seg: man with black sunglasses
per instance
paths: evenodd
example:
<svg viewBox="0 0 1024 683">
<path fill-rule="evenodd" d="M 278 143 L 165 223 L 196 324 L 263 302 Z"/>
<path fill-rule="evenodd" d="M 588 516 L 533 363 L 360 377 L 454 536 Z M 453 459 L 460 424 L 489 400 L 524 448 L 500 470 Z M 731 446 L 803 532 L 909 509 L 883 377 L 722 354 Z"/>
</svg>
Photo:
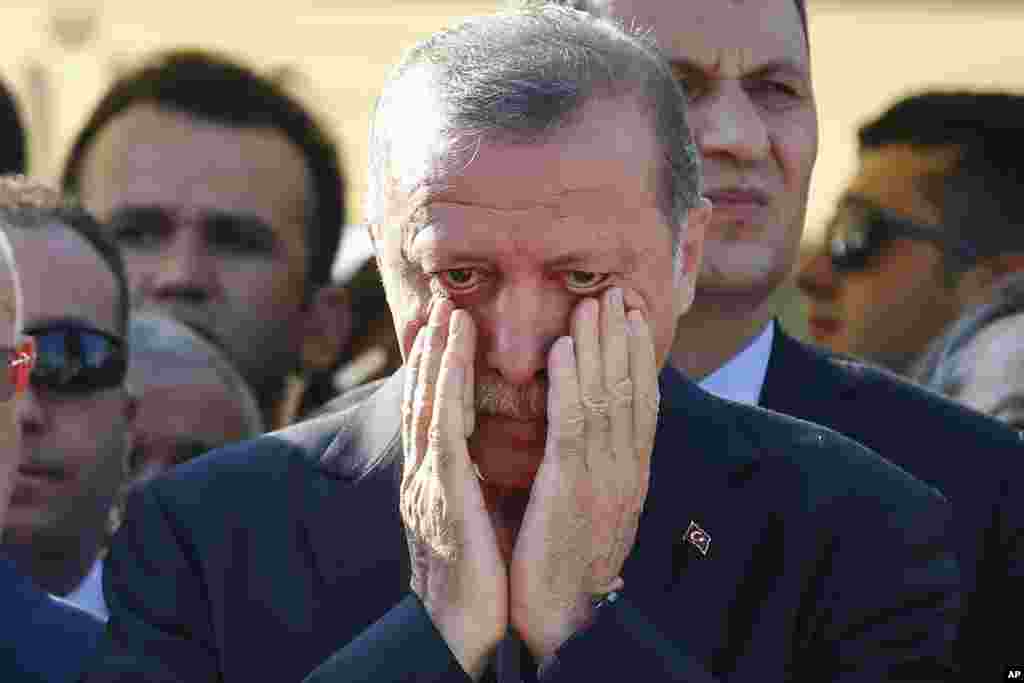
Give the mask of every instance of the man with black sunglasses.
<svg viewBox="0 0 1024 683">
<path fill-rule="evenodd" d="M 108 539 L 110 508 L 122 483 L 136 406 L 125 387 L 126 354 L 123 338 L 126 325 L 127 303 L 123 266 L 116 248 L 104 237 L 92 216 L 65 202 L 54 190 L 19 177 L 0 178 L 0 224 L 8 233 L 19 267 L 24 303 L 21 332 L 35 342 L 36 360 L 25 395 L 17 407 L 21 455 L 3 534 L 3 547 L 21 569 L 49 593 L 66 598 L 105 618 L 106 612 L 102 597 L 100 552 Z"/>
<path fill-rule="evenodd" d="M 0 551 L 0 681 L 38 681 L 42 683 L 73 683 L 94 649 L 102 630 L 102 623 L 87 612 L 43 592 Z M 15 482 L 20 456 L 20 438 L 17 413 L 18 403 L 24 396 L 34 355 L 31 341 L 18 333 L 21 310 L 19 283 L 10 245 L 4 230 L 0 227 L 0 358 L 5 364 L 0 370 L 0 527 L 4 526 L 11 488 Z"/>
<path fill-rule="evenodd" d="M 1002 667 L 1020 655 L 1019 637 L 999 624 L 1024 611 L 1024 544 L 1024 445 L 1013 430 L 867 365 L 835 356 L 791 338 L 774 320 L 777 302 L 772 295 L 786 282 L 798 255 L 811 174 L 817 153 L 817 110 L 812 83 L 806 13 L 803 0 L 763 0 L 743 3 L 714 0 L 576 0 L 590 11 L 651 28 L 689 95 L 689 118 L 703 161 L 706 193 L 713 205 L 694 305 L 680 320 L 670 362 L 714 394 L 822 424 L 860 442 L 942 491 L 952 502 L 964 597 L 955 654 L 964 680 L 983 680 L 1003 674 Z M 871 207 L 848 205 L 848 210 L 885 225 L 890 234 L 930 238 L 924 248 L 949 254 L 951 263 L 980 254 L 997 237 L 978 223 L 996 218 L 995 199 L 952 193 L 945 205 L 978 209 L 977 220 L 963 223 L 964 235 L 923 233 L 940 218 L 932 213 L 878 213 Z M 1007 187 L 1021 174 L 957 175 L 956 186 Z M 854 264 L 864 236 L 851 232 L 842 245 L 832 245 L 838 257 Z M 1015 163 L 1016 146 L 1006 144 L 1020 133 L 996 137 Z M 893 298 L 913 294 L 903 280 L 890 285 Z M 930 157 L 931 169 L 949 150 Z M 1002 129 L 1011 130 L 1014 117 L 1005 117 Z M 934 180 L 933 174 L 917 173 L 921 180 Z M 1024 231 L 1017 229 L 1013 239 L 1023 239 Z M 928 121 L 919 120 L 922 136 Z"/>
<path fill-rule="evenodd" d="M 1019 186 L 1024 167 L 1014 145 L 1007 143 L 1024 135 L 1024 97 L 1002 93 L 928 92 L 901 100 L 859 130 L 859 168 L 838 205 L 826 233 L 824 245 L 803 267 L 797 282 L 808 299 L 810 331 L 816 341 L 835 351 L 862 357 L 905 376 L 934 339 L 960 314 L 985 301 L 993 286 L 1009 273 L 1024 269 L 1024 197 Z"/>
</svg>

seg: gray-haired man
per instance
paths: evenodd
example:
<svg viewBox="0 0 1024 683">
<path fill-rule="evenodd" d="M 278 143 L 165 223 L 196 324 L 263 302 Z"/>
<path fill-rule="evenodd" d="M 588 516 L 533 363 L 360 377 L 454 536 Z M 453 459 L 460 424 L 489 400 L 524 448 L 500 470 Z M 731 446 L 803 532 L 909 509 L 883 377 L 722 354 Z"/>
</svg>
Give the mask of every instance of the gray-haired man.
<svg viewBox="0 0 1024 683">
<path fill-rule="evenodd" d="M 824 429 L 714 399 L 670 369 L 661 373 L 680 313 L 690 305 L 708 211 L 685 118 L 685 103 L 668 67 L 643 38 L 581 13 L 548 5 L 470 21 L 414 47 L 387 83 L 375 117 L 368 219 L 405 363 L 403 369 L 352 408 L 198 460 L 150 486 L 133 507 L 111 554 L 111 636 L 100 680 L 296 680 L 311 671 L 310 681 L 623 680 L 714 680 L 715 676 L 879 681 L 941 678 L 947 631 L 944 611 L 955 603 L 957 569 L 944 550 L 945 505 L 937 494 L 858 446 Z"/>
</svg>

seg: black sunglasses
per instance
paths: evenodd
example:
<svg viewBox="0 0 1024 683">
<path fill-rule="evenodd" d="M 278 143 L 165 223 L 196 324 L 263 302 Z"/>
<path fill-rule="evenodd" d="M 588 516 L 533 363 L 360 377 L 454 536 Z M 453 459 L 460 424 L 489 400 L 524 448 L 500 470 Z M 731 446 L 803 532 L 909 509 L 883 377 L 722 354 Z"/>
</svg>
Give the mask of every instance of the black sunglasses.
<svg viewBox="0 0 1024 683">
<path fill-rule="evenodd" d="M 833 269 L 840 273 L 861 270 L 867 267 L 872 257 L 885 245 L 895 239 L 906 239 L 934 243 L 960 266 L 971 264 L 976 258 L 976 250 L 967 243 L 950 237 L 941 226 L 929 226 L 915 221 L 867 201 L 856 197 L 846 197 L 840 204 L 826 231 L 826 242 Z"/>
<path fill-rule="evenodd" d="M 123 339 L 97 329 L 76 323 L 58 323 L 27 329 L 23 333 L 35 339 L 36 357 L 30 376 L 31 386 L 38 388 L 44 388 L 58 394 L 73 395 L 84 395 L 121 385 L 124 380 L 127 364 Z"/>
</svg>

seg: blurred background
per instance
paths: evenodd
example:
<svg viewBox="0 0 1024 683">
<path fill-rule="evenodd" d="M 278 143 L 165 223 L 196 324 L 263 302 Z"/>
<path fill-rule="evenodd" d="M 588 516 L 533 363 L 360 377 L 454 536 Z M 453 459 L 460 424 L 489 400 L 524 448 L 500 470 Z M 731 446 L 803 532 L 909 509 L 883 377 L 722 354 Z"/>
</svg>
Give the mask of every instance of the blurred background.
<svg viewBox="0 0 1024 683">
<path fill-rule="evenodd" d="M 30 164 L 32 174 L 54 182 L 70 140 L 113 75 L 156 49 L 178 46 L 213 47 L 278 75 L 331 126 L 343 145 L 350 182 L 351 221 L 360 221 L 366 131 L 370 109 L 388 67 L 415 41 L 462 16 L 492 11 L 504 4 L 501 0 L 393 0 L 389 1 L 307 0 L 260 4 L 238 0 L 175 0 L 157 3 L 146 0 L 0 0 L 5 39 L 0 42 L 0 72 L 18 95 L 31 131 Z M 814 80 L 820 113 L 821 147 L 813 183 L 805 239 L 809 246 L 819 240 L 832 203 L 854 167 L 856 126 L 898 97 L 931 86 L 1024 89 L 1024 0 L 808 0 Z M 784 290 L 780 295 L 789 301 L 784 318 L 792 332 L 804 333 L 799 299 Z"/>
</svg>

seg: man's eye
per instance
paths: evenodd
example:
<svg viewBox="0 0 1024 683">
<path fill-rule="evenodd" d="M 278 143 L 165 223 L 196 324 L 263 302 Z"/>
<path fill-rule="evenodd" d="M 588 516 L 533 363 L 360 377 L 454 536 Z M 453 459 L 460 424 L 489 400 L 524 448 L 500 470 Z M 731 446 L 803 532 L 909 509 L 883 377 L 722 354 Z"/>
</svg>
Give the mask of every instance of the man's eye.
<svg viewBox="0 0 1024 683">
<path fill-rule="evenodd" d="M 268 255 L 273 253 L 275 244 L 270 229 L 264 226 L 232 216 L 217 216 L 208 218 L 206 222 L 206 238 L 210 245 L 217 251 L 240 254 L 257 255 Z"/>
<path fill-rule="evenodd" d="M 756 101 L 766 107 L 774 109 L 787 107 L 801 100 L 801 94 L 796 87 L 784 81 L 762 80 L 749 85 L 748 90 Z"/>
<path fill-rule="evenodd" d="M 153 247 L 158 245 L 169 237 L 173 229 L 169 220 L 163 215 L 152 212 L 134 212 L 129 215 L 118 217 L 111 221 L 111 233 L 115 241 L 124 248 L 140 248 Z"/>
<path fill-rule="evenodd" d="M 588 293 L 599 287 L 605 283 L 609 276 L 605 273 L 597 273 L 589 271 L 577 270 L 572 270 L 564 273 L 563 278 L 567 287 L 576 292 L 581 292 Z"/>
<path fill-rule="evenodd" d="M 459 268 L 442 271 L 437 275 L 443 286 L 452 291 L 464 291 L 471 290 L 479 284 L 482 276 L 478 270 L 473 268 Z"/>
</svg>

